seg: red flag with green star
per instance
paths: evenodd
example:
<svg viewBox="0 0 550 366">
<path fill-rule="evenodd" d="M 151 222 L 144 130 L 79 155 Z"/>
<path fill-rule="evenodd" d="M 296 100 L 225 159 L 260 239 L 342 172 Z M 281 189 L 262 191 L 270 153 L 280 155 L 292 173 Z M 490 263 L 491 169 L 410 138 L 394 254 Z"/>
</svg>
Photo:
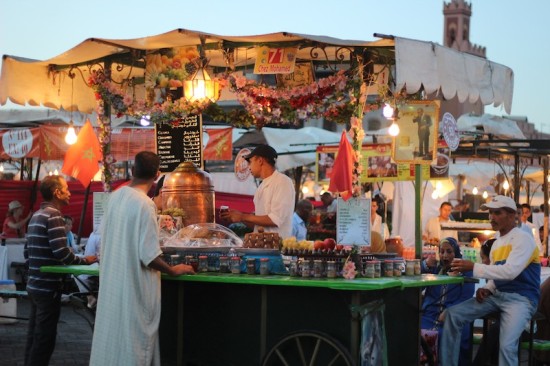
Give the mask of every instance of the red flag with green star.
<svg viewBox="0 0 550 366">
<path fill-rule="evenodd" d="M 98 161 L 102 160 L 102 156 L 101 147 L 93 128 L 89 120 L 87 120 L 77 137 L 77 142 L 68 149 L 63 163 L 62 172 L 79 180 L 84 187 L 88 187 L 93 177 L 100 169 Z"/>
</svg>

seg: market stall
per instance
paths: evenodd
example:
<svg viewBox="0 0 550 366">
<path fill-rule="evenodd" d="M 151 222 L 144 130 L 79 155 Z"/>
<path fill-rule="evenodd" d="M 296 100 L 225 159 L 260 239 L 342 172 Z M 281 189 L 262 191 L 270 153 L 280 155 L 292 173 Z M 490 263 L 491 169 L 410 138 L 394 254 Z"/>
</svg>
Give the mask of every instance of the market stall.
<svg viewBox="0 0 550 366">
<path fill-rule="evenodd" d="M 207 273 L 190 276 L 171 277 L 163 275 L 162 286 L 162 311 L 160 331 L 161 348 L 163 363 L 181 365 L 189 363 L 220 365 L 234 364 L 245 365 L 266 365 L 277 364 L 278 357 L 274 357 L 272 351 L 278 350 L 292 361 L 296 355 L 295 351 L 278 342 L 289 337 L 293 343 L 300 338 L 300 333 L 306 333 L 322 346 L 324 354 L 339 357 L 338 364 L 347 365 L 359 364 L 361 346 L 361 306 L 377 300 L 382 300 L 384 304 L 384 325 L 389 365 L 418 365 L 420 339 L 418 334 L 421 299 L 420 292 L 424 286 L 443 284 L 462 283 L 462 277 L 428 275 L 391 278 L 346 280 L 342 279 L 330 279 L 296 278 L 287 276 Z M 98 274 L 97 270 L 85 266 L 43 267 L 46 272 L 81 274 Z M 308 360 L 315 360 L 305 340 L 304 348 Z M 379 360 L 384 355 L 372 355 Z"/>
</svg>

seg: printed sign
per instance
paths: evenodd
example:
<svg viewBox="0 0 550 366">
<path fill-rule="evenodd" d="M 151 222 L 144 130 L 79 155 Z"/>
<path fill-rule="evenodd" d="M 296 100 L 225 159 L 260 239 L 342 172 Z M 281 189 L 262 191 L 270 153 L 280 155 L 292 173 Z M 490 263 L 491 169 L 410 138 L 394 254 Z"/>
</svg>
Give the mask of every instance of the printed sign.
<svg viewBox="0 0 550 366">
<path fill-rule="evenodd" d="M 371 221 L 370 217 L 371 211 L 371 200 L 364 198 L 351 198 L 346 201 L 339 197 L 337 204 L 337 243 L 345 245 L 370 246 L 371 236 Z"/>
<path fill-rule="evenodd" d="M 160 171 L 163 173 L 172 172 L 181 162 L 190 161 L 202 169 L 203 165 L 202 146 L 202 115 L 188 115 L 185 119 L 168 123 L 160 123 L 155 126 L 156 132 L 157 150 L 160 160 Z"/>
<path fill-rule="evenodd" d="M 294 72 L 294 69 L 297 52 L 297 47 L 289 48 L 270 48 L 266 46 L 256 46 L 256 58 L 254 72 L 256 74 L 285 74 Z"/>
</svg>

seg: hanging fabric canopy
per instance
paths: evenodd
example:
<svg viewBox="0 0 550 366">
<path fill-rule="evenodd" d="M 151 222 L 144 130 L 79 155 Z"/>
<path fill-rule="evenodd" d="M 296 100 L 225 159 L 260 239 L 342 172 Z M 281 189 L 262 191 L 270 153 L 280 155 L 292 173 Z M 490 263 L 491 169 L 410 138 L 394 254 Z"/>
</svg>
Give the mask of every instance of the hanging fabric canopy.
<svg viewBox="0 0 550 366">
<path fill-rule="evenodd" d="M 41 106 L 92 113 L 96 105 L 93 90 L 86 85 L 92 65 L 104 67 L 111 64 L 125 67 L 113 67 L 111 76 L 114 81 L 142 79 L 144 74 L 143 54 L 159 49 L 201 45 L 201 37 L 205 42 L 205 53 L 211 67 L 227 68 L 228 56 L 235 67 L 242 68 L 254 64 L 256 57 L 255 46 L 262 45 L 273 47 L 298 47 L 297 59 L 317 63 L 350 64 L 352 52 L 361 54 L 363 50 L 368 50 L 375 63 L 394 66 L 398 89 L 405 87 L 409 93 L 417 92 L 422 85 L 428 93 L 441 90 L 444 97 L 449 99 L 457 95 L 460 101 L 468 100 L 472 102 L 479 100 L 484 104 L 504 105 L 506 112 L 510 111 L 513 88 L 513 73 L 511 69 L 479 57 L 460 52 L 429 42 L 418 41 L 404 38 L 384 39 L 372 42 L 367 41 L 345 40 L 329 37 L 282 32 L 262 35 L 240 36 L 224 36 L 182 29 L 178 29 L 159 35 L 134 39 L 110 39 L 90 38 L 60 55 L 47 60 L 32 60 L 21 57 L 4 55 L 0 80 L 0 105 L 6 104 L 8 100 L 21 105 Z M 144 99 L 144 89 L 135 88 L 135 97 Z"/>
</svg>

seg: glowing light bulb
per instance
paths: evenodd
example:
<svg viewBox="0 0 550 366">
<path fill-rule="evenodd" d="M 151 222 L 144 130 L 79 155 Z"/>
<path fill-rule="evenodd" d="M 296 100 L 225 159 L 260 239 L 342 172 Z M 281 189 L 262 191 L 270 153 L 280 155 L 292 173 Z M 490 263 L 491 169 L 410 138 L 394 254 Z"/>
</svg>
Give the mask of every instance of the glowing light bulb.
<svg viewBox="0 0 550 366">
<path fill-rule="evenodd" d="M 478 190 L 477 186 L 475 186 L 472 191 L 472 194 L 476 195 L 478 194 Z"/>
<path fill-rule="evenodd" d="M 510 187 L 509 183 L 506 179 L 503 184 L 503 188 L 504 190 L 508 190 Z"/>
<path fill-rule="evenodd" d="M 55 169 L 53 173 L 53 175 L 59 175 L 58 169 Z"/>
<path fill-rule="evenodd" d="M 3 164 L 0 164 L 0 173 L 4 172 L 4 168 Z"/>
<path fill-rule="evenodd" d="M 149 126 L 151 122 L 150 119 L 150 115 L 143 115 L 140 120 L 140 124 L 143 126 Z"/>
<path fill-rule="evenodd" d="M 400 131 L 399 126 L 394 122 L 393 122 L 388 131 L 390 135 L 394 137 L 398 135 Z"/>
<path fill-rule="evenodd" d="M 436 190 L 434 190 L 431 195 L 432 199 L 434 199 L 434 200 L 438 198 L 439 196 L 438 191 Z"/>
<path fill-rule="evenodd" d="M 486 199 L 488 198 L 488 192 L 486 191 L 484 191 L 482 195 L 483 198 Z"/>
<path fill-rule="evenodd" d="M 386 119 L 393 119 L 394 113 L 394 109 L 390 104 L 386 103 L 385 102 L 385 106 L 384 106 L 382 111 L 383 115 Z"/>
<path fill-rule="evenodd" d="M 72 145 L 77 142 L 77 137 L 72 121 L 71 121 L 65 137 L 65 142 L 70 145 Z"/>
<path fill-rule="evenodd" d="M 307 186 L 303 186 L 305 187 L 302 187 L 302 193 L 305 194 L 309 193 L 309 188 Z"/>
</svg>

